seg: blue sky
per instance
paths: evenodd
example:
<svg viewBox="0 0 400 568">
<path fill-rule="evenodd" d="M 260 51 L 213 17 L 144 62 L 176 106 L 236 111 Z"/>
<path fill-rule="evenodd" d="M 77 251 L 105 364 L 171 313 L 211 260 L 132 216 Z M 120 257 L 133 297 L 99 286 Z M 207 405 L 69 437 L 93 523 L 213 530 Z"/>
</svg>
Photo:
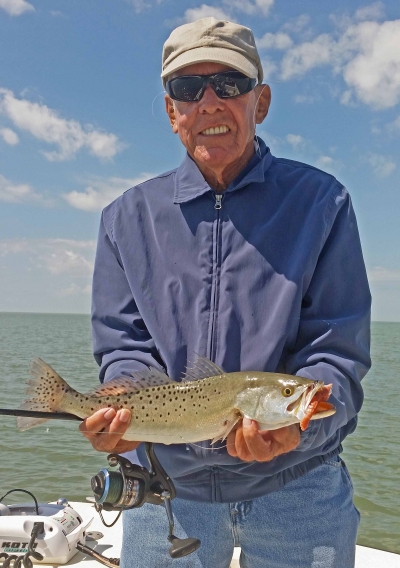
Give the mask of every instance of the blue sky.
<svg viewBox="0 0 400 568">
<path fill-rule="evenodd" d="M 163 109 L 163 93 L 159 75 L 163 43 L 174 26 L 208 15 L 234 20 L 251 27 L 257 39 L 267 81 L 271 85 L 273 97 L 270 114 L 257 131 L 276 155 L 307 162 L 334 174 L 350 191 L 355 206 L 373 295 L 373 320 L 400 322 L 400 3 L 396 0 L 386 2 L 291 0 L 219 0 L 214 2 L 161 0 L 0 0 L 0 311 L 89 312 L 91 276 L 101 208 L 138 181 L 178 166 L 184 150 L 169 128 Z"/>
</svg>

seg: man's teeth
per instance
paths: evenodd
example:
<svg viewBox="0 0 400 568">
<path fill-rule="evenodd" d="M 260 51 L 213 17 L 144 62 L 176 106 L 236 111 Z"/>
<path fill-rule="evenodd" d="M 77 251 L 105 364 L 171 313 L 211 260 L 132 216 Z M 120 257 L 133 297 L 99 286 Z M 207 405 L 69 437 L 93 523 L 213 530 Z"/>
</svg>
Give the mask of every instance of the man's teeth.
<svg viewBox="0 0 400 568">
<path fill-rule="evenodd" d="M 202 132 L 203 135 L 209 135 L 220 134 L 224 133 L 229 132 L 229 128 L 227 126 L 223 125 L 222 126 L 218 126 L 214 128 L 208 128 L 203 131 Z"/>
</svg>

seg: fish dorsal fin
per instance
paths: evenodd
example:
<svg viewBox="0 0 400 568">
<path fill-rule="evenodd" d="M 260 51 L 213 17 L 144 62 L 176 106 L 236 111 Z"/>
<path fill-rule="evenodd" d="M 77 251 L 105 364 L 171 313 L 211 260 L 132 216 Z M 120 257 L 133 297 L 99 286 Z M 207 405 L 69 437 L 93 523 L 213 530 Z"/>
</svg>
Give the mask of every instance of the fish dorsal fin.
<svg viewBox="0 0 400 568">
<path fill-rule="evenodd" d="M 167 375 L 154 368 L 151 368 L 139 371 L 136 371 L 131 374 L 133 378 L 125 377 L 115 378 L 84 394 L 87 396 L 101 397 L 108 396 L 116 396 L 135 393 L 141 390 L 152 387 L 174 383 Z"/>
<path fill-rule="evenodd" d="M 182 380 L 186 382 L 186 381 L 190 381 L 203 379 L 214 376 L 218 376 L 224 374 L 224 370 L 207 358 L 197 355 L 192 367 L 187 367 L 186 371 L 183 375 Z"/>
</svg>

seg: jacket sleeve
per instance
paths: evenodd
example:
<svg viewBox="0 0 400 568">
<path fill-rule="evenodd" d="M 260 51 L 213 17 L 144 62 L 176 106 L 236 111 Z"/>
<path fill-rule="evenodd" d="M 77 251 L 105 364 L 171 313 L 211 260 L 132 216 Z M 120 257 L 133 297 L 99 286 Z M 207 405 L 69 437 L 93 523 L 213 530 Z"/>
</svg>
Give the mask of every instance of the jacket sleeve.
<svg viewBox="0 0 400 568">
<path fill-rule="evenodd" d="M 118 250 L 112 239 L 111 229 L 107 224 L 107 219 L 110 214 L 107 208 L 102 215 L 99 233 L 93 278 L 92 305 L 92 333 L 94 357 L 100 367 L 100 382 L 107 381 L 113 378 L 123 376 L 130 376 L 133 371 L 142 369 L 151 366 L 162 370 L 162 362 L 154 343 L 139 312 L 132 294 Z"/>
<path fill-rule="evenodd" d="M 329 446 L 329 438 L 339 437 L 339 441 L 355 427 L 357 414 L 362 406 L 363 394 L 360 382 L 370 367 L 370 309 L 371 299 L 356 221 L 350 198 L 345 188 L 339 185 L 331 200 L 326 218 L 326 229 L 322 248 L 310 282 L 303 297 L 296 344 L 288 359 L 287 372 L 315 380 L 322 380 L 327 384 L 333 383 L 332 394 L 329 400 L 336 408 L 336 413 L 328 418 L 312 421 L 304 433 L 298 450 Z"/>
</svg>

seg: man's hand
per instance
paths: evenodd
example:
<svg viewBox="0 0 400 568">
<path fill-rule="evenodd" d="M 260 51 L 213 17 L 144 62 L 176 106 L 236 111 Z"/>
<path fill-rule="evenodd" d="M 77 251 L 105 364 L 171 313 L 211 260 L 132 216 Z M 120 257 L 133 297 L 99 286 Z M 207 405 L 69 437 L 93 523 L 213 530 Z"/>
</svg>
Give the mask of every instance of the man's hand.
<svg viewBox="0 0 400 568">
<path fill-rule="evenodd" d="M 265 462 L 271 461 L 274 457 L 288 452 L 296 448 L 300 442 L 300 431 L 297 424 L 270 431 L 265 430 L 259 431 L 257 422 L 248 418 L 244 418 L 241 424 L 227 436 L 227 452 L 232 456 L 248 462 L 252 461 Z"/>
<path fill-rule="evenodd" d="M 90 442 L 95 450 L 110 453 L 123 453 L 137 448 L 141 442 L 127 441 L 123 440 L 122 438 L 130 423 L 131 417 L 130 411 L 126 409 L 119 410 L 118 412 L 111 408 L 103 408 L 87 418 L 80 424 L 79 428 L 82 433 Z"/>
</svg>

